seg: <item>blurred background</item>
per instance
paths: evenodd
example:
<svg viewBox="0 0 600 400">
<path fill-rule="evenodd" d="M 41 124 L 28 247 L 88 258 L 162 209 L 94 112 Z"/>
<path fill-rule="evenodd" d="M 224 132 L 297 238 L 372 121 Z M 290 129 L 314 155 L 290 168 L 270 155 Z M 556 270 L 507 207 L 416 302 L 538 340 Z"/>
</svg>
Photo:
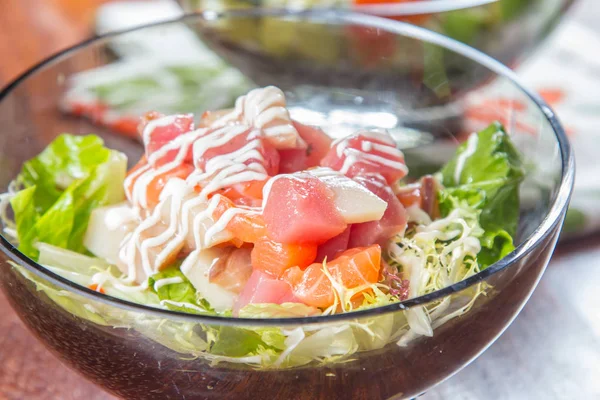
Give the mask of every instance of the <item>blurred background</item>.
<svg viewBox="0 0 600 400">
<path fill-rule="evenodd" d="M 595 233 L 600 227 L 600 188 L 596 158 L 600 102 L 600 23 L 600 2 L 596 0 L 401 0 L 390 3 L 377 0 L 144 0 L 133 1 L 83 0 L 1 0 L 0 5 L 0 87 L 8 83 L 37 62 L 62 49 L 99 34 L 178 17 L 185 12 L 260 7 L 282 7 L 300 10 L 308 8 L 341 9 L 374 15 L 419 25 L 473 46 L 513 68 L 525 84 L 537 91 L 558 113 L 576 150 L 578 175 L 572 207 L 567 218 L 563 240 L 541 284 L 519 318 L 493 347 L 460 374 L 426 394 L 424 399 L 502 399 L 600 397 L 600 384 L 594 382 L 600 367 L 600 301 L 595 294 L 595 283 L 600 277 L 597 260 L 600 255 L 600 237 Z M 182 98 L 176 111 L 194 111 L 227 106 L 252 84 L 227 66 L 208 58 L 194 58 L 204 52 L 194 32 L 176 28 L 166 34 L 180 36 L 180 48 L 164 48 L 159 37 L 133 37 L 111 49 L 119 67 L 108 70 L 101 68 L 74 78 L 62 110 L 94 123 L 98 129 L 109 129 L 134 136 L 138 116 L 150 108 L 172 113 L 172 102 L 160 103 L 165 94 L 164 81 L 183 80 L 192 92 L 167 92 Z M 403 47 L 406 43 L 391 42 L 377 32 L 357 31 L 345 38 L 351 48 L 361 49 L 365 65 L 386 53 L 402 56 L 384 65 L 372 65 L 374 71 L 385 78 L 384 71 L 409 65 L 414 57 L 425 61 L 428 88 L 435 94 L 427 105 L 432 110 L 422 118 L 440 118 L 440 124 L 452 123 L 452 96 L 444 92 L 444 74 L 465 77 L 463 86 L 451 92 L 468 98 L 473 110 L 466 121 L 457 122 L 466 133 L 493 117 L 508 125 L 520 108 L 509 99 L 497 97 L 495 83 L 476 71 L 466 71 L 448 61 L 444 70 L 437 69 L 441 55 L 424 48 Z M 60 364 L 24 328 L 0 294 L 0 399 L 107 399 L 111 398 Z M 384 80 L 338 73 L 339 58 L 331 53 L 332 43 L 320 42 L 309 48 L 299 48 L 293 38 L 312 34 L 298 26 L 275 25 L 267 19 L 256 23 L 226 27 L 232 45 L 247 46 L 255 41 L 268 50 L 274 64 L 292 58 L 296 51 L 312 59 L 320 74 L 342 86 L 345 80 L 364 79 L 369 90 L 382 90 L 388 83 Z M 141 73 L 146 56 L 169 60 L 168 65 Z M 299 68 L 280 79 L 301 80 L 306 71 Z M 221 86 L 207 85 L 208 80 L 226 82 L 227 92 Z M 261 74 L 253 74 L 252 81 L 261 85 Z"/>
</svg>

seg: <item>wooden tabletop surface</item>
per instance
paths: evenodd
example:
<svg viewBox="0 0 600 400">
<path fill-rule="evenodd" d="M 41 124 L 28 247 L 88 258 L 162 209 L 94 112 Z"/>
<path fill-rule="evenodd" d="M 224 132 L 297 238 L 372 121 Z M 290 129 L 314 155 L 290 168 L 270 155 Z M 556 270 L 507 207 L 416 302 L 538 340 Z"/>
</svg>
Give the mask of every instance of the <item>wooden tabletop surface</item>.
<svg viewBox="0 0 600 400">
<path fill-rule="evenodd" d="M 420 398 L 427 400 L 450 399 L 542 399 L 600 398 L 600 297 L 596 288 L 600 278 L 600 235 L 596 235 L 574 244 L 560 245 L 541 283 L 518 318 L 496 343 L 477 360 L 458 374 Z M 100 4 L 111 0 L 0 0 L 0 86 L 7 83 L 26 68 L 54 52 L 90 36 L 95 10 Z M 114 398 L 65 367 L 28 332 L 0 293 L 0 399 L 24 399 L 105 400 Z M 571 16 L 600 32 L 600 5 L 597 0 L 582 0 Z"/>
</svg>

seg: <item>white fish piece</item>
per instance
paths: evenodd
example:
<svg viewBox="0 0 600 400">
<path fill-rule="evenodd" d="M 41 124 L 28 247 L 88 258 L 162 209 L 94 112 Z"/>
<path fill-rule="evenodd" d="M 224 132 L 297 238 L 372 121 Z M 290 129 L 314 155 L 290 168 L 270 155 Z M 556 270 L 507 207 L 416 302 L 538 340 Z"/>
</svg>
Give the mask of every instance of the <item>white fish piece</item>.
<svg viewBox="0 0 600 400">
<path fill-rule="evenodd" d="M 113 265 L 117 263 L 119 251 L 121 244 L 127 235 L 133 231 L 137 223 L 139 222 L 133 209 L 127 201 L 113 205 L 97 208 L 92 211 L 84 238 L 83 243 L 86 248 L 95 255 L 106 260 Z"/>
<path fill-rule="evenodd" d="M 317 177 L 327 185 L 334 192 L 334 204 L 342 216 L 345 222 L 349 224 L 380 220 L 387 209 L 387 202 L 377 196 L 362 185 L 340 173 L 329 168 L 321 167 L 306 171 L 310 174 Z"/>
<path fill-rule="evenodd" d="M 213 265 L 219 262 L 220 257 L 226 256 L 226 252 L 222 249 L 216 248 L 195 250 L 186 258 L 181 266 L 181 271 L 195 288 L 202 298 L 206 299 L 215 310 L 219 312 L 232 309 L 237 296 L 234 292 L 225 289 L 217 284 L 210 282 L 210 271 Z"/>
</svg>

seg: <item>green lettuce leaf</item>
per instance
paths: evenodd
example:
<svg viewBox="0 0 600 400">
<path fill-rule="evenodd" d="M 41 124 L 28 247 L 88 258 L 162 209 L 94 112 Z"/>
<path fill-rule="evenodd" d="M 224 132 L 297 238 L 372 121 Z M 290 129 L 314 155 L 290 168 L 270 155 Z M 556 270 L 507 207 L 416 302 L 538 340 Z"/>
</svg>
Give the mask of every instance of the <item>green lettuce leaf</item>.
<svg viewBox="0 0 600 400">
<path fill-rule="evenodd" d="M 125 177 L 127 160 L 124 154 L 105 148 L 101 139 L 93 135 L 85 136 L 75 136 L 63 134 L 53 141 L 41 154 L 25 163 L 16 181 L 23 189 L 11 199 L 16 224 L 20 250 L 25 254 L 35 259 L 39 254 L 34 244 L 42 242 L 81 253 L 87 253 L 82 241 L 93 208 L 118 202 L 124 200 L 123 181 Z"/>
<path fill-rule="evenodd" d="M 43 151 L 36 157 L 26 162 L 17 178 L 17 182 L 24 187 L 37 186 L 35 199 L 36 209 L 41 213 L 47 211 L 58 199 L 66 188 L 76 180 L 87 177 L 97 166 L 106 162 L 110 156 L 110 150 L 104 147 L 101 139 L 95 135 L 79 136 L 64 134 L 59 136 Z"/>
<path fill-rule="evenodd" d="M 254 354 L 262 348 L 270 347 L 262 340 L 261 336 L 258 332 L 251 330 L 232 327 L 224 325 L 219 327 L 216 333 L 213 344 L 210 350 L 212 354 L 223 355 L 229 357 L 242 357 Z"/>
<path fill-rule="evenodd" d="M 507 182 L 517 184 L 524 178 L 523 162 L 521 155 L 512 142 L 502 126 L 495 123 L 478 133 L 473 135 L 464 143 L 459 146 L 455 155 L 441 170 L 443 184 L 447 187 L 475 187 L 482 186 L 489 190 L 503 188 Z M 457 172 L 457 166 L 462 163 L 462 167 Z"/>
<path fill-rule="evenodd" d="M 163 270 L 160 272 L 149 277 L 148 282 L 148 286 L 153 292 L 157 294 L 162 304 L 172 310 L 199 314 L 216 313 L 211 307 L 207 300 L 199 297 L 197 291 L 188 279 L 179 269 L 179 263 Z M 165 279 L 172 279 L 180 281 L 178 282 L 170 283 L 160 286 L 155 283 Z"/>
<path fill-rule="evenodd" d="M 513 238 L 504 230 L 488 231 L 486 230 L 484 234 L 480 239 L 481 249 L 477 256 L 477 259 L 480 266 L 483 269 L 501 259 L 513 251 L 515 247 L 513 242 Z"/>
<path fill-rule="evenodd" d="M 18 232 L 21 240 L 19 248 L 24 254 L 33 254 L 36 250 L 33 246 L 33 242 L 30 237 L 35 234 L 34 227 L 39 217 L 35 207 L 34 198 L 36 191 L 36 186 L 31 187 L 20 191 L 11 199 L 11 206 L 15 215 L 19 217 L 15 220 L 17 232 Z"/>
<path fill-rule="evenodd" d="M 278 350 L 285 350 L 286 346 L 285 342 L 286 338 L 281 329 L 275 327 L 273 328 L 266 328 L 256 329 L 256 332 L 261 336 L 261 340 L 270 348 Z"/>
<path fill-rule="evenodd" d="M 469 206 L 480 211 L 479 222 L 485 232 L 481 240 L 482 249 L 478 256 L 479 265 L 484 268 L 504 257 L 514 249 L 513 239 L 516 234 L 519 220 L 519 186 L 524 178 L 524 171 L 522 157 L 511 141 L 508 135 L 500 124 L 495 123 L 477 134 L 473 135 L 459 147 L 455 155 L 441 170 L 438 176 L 445 188 L 439 192 L 440 209 L 442 216 L 446 216 L 462 202 L 466 202 Z"/>
</svg>

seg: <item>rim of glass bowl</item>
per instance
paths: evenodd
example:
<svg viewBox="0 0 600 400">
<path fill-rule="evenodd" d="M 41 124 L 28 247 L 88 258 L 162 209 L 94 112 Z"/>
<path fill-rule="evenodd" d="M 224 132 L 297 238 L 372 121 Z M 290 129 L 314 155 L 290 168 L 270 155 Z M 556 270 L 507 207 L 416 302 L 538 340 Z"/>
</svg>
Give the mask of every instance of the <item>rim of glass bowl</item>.
<svg viewBox="0 0 600 400">
<path fill-rule="evenodd" d="M 367 15 L 336 10 L 322 11 L 301 10 L 297 11 L 270 9 L 247 9 L 220 12 L 206 11 L 189 14 L 173 20 L 159 22 L 121 31 L 114 32 L 87 40 L 53 55 L 29 69 L 0 91 L 0 102 L 24 81 L 37 71 L 79 50 L 95 44 L 99 44 L 125 33 L 197 19 L 208 21 L 229 17 L 234 18 L 253 16 L 291 16 L 342 24 L 358 24 L 421 40 L 444 47 L 486 67 L 499 75 L 509 79 L 538 106 L 553 129 L 558 142 L 561 159 L 561 178 L 556 197 L 549 211 L 539 226 L 513 252 L 474 276 L 455 284 L 431 293 L 397 303 L 370 309 L 331 315 L 294 318 L 241 318 L 191 314 L 144 305 L 102 294 L 74 283 L 46 269 L 17 250 L 4 236 L 0 234 L 0 247 L 5 254 L 32 273 L 63 289 L 70 291 L 87 299 L 135 312 L 149 314 L 159 317 L 198 323 L 240 325 L 247 326 L 268 325 L 275 326 L 321 323 L 350 320 L 393 312 L 428 303 L 460 291 L 491 276 L 523 258 L 548 236 L 552 229 L 561 222 L 568 205 L 574 181 L 574 157 L 565 133 L 553 111 L 538 95 L 524 88 L 512 71 L 492 58 L 468 46 L 454 40 L 428 30 L 405 23 Z"/>
<path fill-rule="evenodd" d="M 353 12 L 357 12 L 384 17 L 403 17 L 442 13 L 478 7 L 488 5 L 502 1 L 501 0 L 414 0 L 407 2 L 394 2 L 390 0 L 390 2 L 357 4 L 349 4 L 347 9 L 343 7 L 338 9 L 346 9 Z M 300 4 L 290 6 L 282 7 L 288 10 L 325 10 L 336 9 L 336 6 L 307 6 Z M 560 10 L 564 13 L 576 1 L 574 0 L 566 0 Z M 185 4 L 183 0 L 177 0 L 181 4 Z M 190 10 L 194 10 L 197 8 L 191 7 Z M 187 7 L 183 9 L 188 12 Z"/>
<path fill-rule="evenodd" d="M 404 16 L 410 16 L 428 14 L 434 14 L 471 8 L 487 5 L 497 2 L 501 0 L 438 0 L 434 1 L 428 0 L 418 0 L 407 2 L 393 2 L 366 4 L 354 4 L 350 5 L 349 10 L 378 16 L 391 16 L 395 17 Z"/>
</svg>

